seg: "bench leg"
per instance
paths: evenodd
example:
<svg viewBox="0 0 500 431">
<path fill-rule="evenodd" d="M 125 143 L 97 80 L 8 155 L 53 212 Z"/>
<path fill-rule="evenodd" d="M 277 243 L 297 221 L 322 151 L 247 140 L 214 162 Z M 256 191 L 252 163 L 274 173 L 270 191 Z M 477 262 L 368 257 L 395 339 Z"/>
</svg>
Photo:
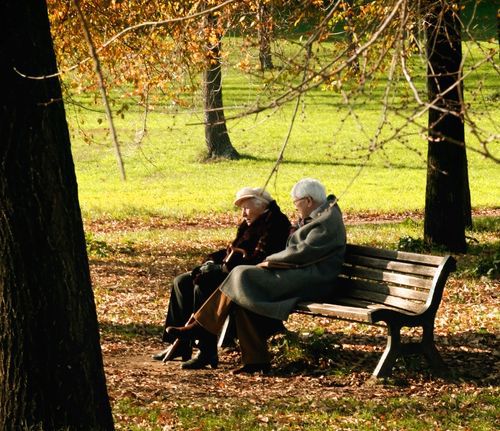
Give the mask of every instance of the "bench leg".
<svg viewBox="0 0 500 431">
<path fill-rule="evenodd" d="M 434 324 L 431 322 L 422 325 L 423 330 L 422 341 L 415 343 L 401 343 L 400 331 L 401 327 L 397 325 L 388 325 L 388 339 L 386 348 L 373 374 L 374 377 L 387 377 L 391 375 L 396 359 L 400 356 L 416 354 L 422 354 L 426 359 L 433 370 L 444 374 L 448 371 L 447 367 L 435 345 L 434 340 Z"/>
<path fill-rule="evenodd" d="M 401 327 L 398 325 L 388 325 L 388 333 L 387 344 L 385 350 L 376 367 L 372 375 L 375 377 L 387 377 L 392 374 L 392 370 L 397 358 L 401 355 L 401 340 L 400 331 Z"/>
<path fill-rule="evenodd" d="M 446 372 L 448 368 L 435 345 L 434 340 L 434 323 L 433 322 L 422 325 L 423 329 L 423 335 L 421 344 L 422 346 L 422 352 L 431 367 L 435 370 L 441 372 Z"/>
</svg>

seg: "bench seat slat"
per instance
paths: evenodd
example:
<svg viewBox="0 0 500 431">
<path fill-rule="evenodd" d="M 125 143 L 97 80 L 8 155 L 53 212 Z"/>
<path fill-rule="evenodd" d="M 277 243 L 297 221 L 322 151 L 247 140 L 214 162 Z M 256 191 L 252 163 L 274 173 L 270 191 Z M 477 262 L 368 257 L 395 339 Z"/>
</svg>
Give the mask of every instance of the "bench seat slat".
<svg viewBox="0 0 500 431">
<path fill-rule="evenodd" d="M 348 293 L 350 298 L 358 299 L 362 299 L 374 303 L 382 305 L 389 305 L 402 310 L 407 310 L 416 313 L 422 311 L 424 304 L 388 295 L 380 293 L 357 289 L 356 289 Z"/>
<path fill-rule="evenodd" d="M 355 255 L 346 255 L 346 262 L 352 264 L 371 268 L 391 270 L 392 271 L 416 275 L 433 277 L 436 272 L 437 268 L 433 266 L 391 261 L 386 259 L 382 259 L 363 256 Z"/>
<path fill-rule="evenodd" d="M 376 269 L 372 269 L 345 265 L 342 270 L 342 274 L 349 276 L 352 276 L 364 279 L 388 282 L 403 285 L 421 288 L 430 289 L 432 286 L 432 279 L 426 279 L 403 274 L 393 273 L 393 272 Z"/>
<path fill-rule="evenodd" d="M 358 288 L 365 290 L 376 292 L 406 299 L 416 300 L 417 301 L 426 302 L 428 296 L 428 292 L 421 291 L 410 288 L 389 285 L 366 281 L 340 277 L 337 280 L 335 290 L 339 292 L 342 295 L 346 296 L 350 290 Z"/>
<path fill-rule="evenodd" d="M 439 256 L 419 254 L 415 253 L 381 249 L 358 245 L 348 244 L 347 247 L 347 254 L 352 254 L 369 256 L 374 257 L 380 257 L 392 260 L 420 263 L 437 266 L 441 264 L 443 260 L 443 257 Z"/>
<path fill-rule="evenodd" d="M 389 305 L 383 305 L 375 303 L 365 300 L 346 297 L 337 299 L 338 305 L 345 305 L 353 307 L 357 307 L 365 309 L 372 311 L 383 309 L 387 309 L 392 310 L 396 312 L 401 312 L 402 310 L 396 307 Z M 409 310 L 404 310 L 404 311 L 413 315 L 419 314 L 413 312 Z"/>
<path fill-rule="evenodd" d="M 371 323 L 370 310 L 357 307 L 353 307 L 344 305 L 325 303 L 301 302 L 295 306 L 295 311 L 310 313 L 319 315 L 363 322 Z"/>
</svg>

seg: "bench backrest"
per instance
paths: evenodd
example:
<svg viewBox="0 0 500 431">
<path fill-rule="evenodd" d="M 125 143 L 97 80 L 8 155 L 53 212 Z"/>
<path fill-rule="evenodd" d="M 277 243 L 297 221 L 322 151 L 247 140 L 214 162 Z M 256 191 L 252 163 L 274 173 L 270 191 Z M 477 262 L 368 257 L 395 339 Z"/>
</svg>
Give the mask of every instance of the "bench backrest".
<svg viewBox="0 0 500 431">
<path fill-rule="evenodd" d="M 439 305 L 445 283 L 449 273 L 455 269 L 455 260 L 450 256 L 439 256 L 388 250 L 348 244 L 345 261 L 342 272 L 338 280 L 338 286 L 334 302 L 345 305 L 364 308 L 378 308 L 382 306 L 415 314 L 430 313 L 435 313 Z"/>
</svg>

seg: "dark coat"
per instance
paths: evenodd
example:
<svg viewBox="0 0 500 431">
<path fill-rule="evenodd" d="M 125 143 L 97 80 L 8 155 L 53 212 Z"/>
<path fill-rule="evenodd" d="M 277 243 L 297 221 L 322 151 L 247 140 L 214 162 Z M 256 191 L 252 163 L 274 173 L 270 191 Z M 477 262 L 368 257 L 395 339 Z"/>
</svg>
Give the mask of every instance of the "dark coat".
<svg viewBox="0 0 500 431">
<path fill-rule="evenodd" d="M 275 200 L 269 204 L 267 211 L 259 216 L 253 223 L 249 225 L 244 221 L 238 226 L 236 237 L 231 244 L 231 246 L 243 249 L 246 253 L 245 258 L 239 253 L 233 254 L 231 258 L 226 264 L 228 271 L 239 265 L 255 265 L 263 261 L 268 255 L 279 252 L 285 248 L 290 231 L 290 223 L 286 215 L 282 213 Z M 230 251 L 229 246 L 228 249 L 223 249 L 211 254 L 207 256 L 207 260 L 212 260 L 217 264 L 221 264 L 228 255 Z"/>
<path fill-rule="evenodd" d="M 272 201 L 269 205 L 267 211 L 260 216 L 249 226 L 245 221 L 238 227 L 237 234 L 231 245 L 245 250 L 246 257 L 235 253 L 226 265 L 230 270 L 239 265 L 254 265 L 263 261 L 267 255 L 275 253 L 285 248 L 290 229 L 290 223 L 287 217 L 281 211 L 276 202 Z M 190 273 L 182 274 L 175 278 L 165 323 L 165 328 L 169 326 L 180 326 L 186 323 L 192 313 L 198 309 L 229 274 L 219 269 L 201 273 L 199 266 Z M 206 260 L 211 260 L 217 264 L 221 265 L 229 252 L 226 248 L 206 256 Z M 261 319 L 264 333 L 271 333 L 282 327 L 282 323 L 265 319 Z M 163 339 L 166 343 L 176 340 L 163 331 Z"/>
<path fill-rule="evenodd" d="M 296 230 L 289 238 L 286 248 L 280 252 L 269 255 L 266 259 L 271 264 L 284 264 L 293 267 L 289 269 L 271 269 L 252 266 L 239 266 L 233 269 L 221 286 L 221 290 L 239 305 L 257 314 L 285 321 L 296 303 L 302 300 L 321 301 L 330 297 L 334 288 L 334 283 L 342 267 L 346 245 L 346 233 L 339 206 L 329 200 L 316 213 L 310 222 Z"/>
</svg>

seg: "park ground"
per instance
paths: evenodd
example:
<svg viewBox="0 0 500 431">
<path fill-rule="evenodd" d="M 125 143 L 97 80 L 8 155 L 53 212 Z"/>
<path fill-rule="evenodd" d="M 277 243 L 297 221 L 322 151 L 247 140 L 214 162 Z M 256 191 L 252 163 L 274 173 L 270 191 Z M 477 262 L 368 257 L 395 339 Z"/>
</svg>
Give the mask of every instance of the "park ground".
<svg viewBox="0 0 500 431">
<path fill-rule="evenodd" d="M 229 219 L 219 224 L 211 220 L 180 223 L 162 219 L 93 220 L 86 225 L 91 269 L 101 331 L 101 338 L 108 388 L 117 430 L 324 430 L 328 429 L 379 430 L 498 430 L 500 416 L 498 391 L 500 355 L 498 334 L 499 286 L 498 273 L 484 274 L 494 267 L 494 255 L 498 260 L 500 211 L 495 208 L 475 213 L 475 230 L 468 233 L 471 249 L 470 254 L 458 256 L 459 269 L 448 281 L 436 322 L 436 343 L 450 369 L 450 376 L 433 376 L 420 358 L 409 358 L 397 363 L 393 377 L 373 383 L 370 376 L 384 347 L 385 329 L 294 314 L 287 323 L 290 334 L 272 339 L 273 371 L 269 375 L 235 376 L 229 371 L 239 365 L 238 350 L 224 350 L 220 355 L 221 362 L 217 370 L 183 371 L 178 360 L 165 364 L 151 360 L 151 355 L 164 347 L 160 340 L 161 328 L 168 301 L 169 288 L 174 276 L 194 266 L 206 252 L 224 246 L 234 232 L 234 221 Z M 348 235 L 357 242 L 391 245 L 404 232 L 421 229 L 421 214 L 410 213 L 405 215 L 371 214 L 369 218 L 346 214 Z"/>
<path fill-rule="evenodd" d="M 199 95 L 193 96 L 198 105 L 183 110 L 166 102 L 149 111 L 146 132 L 143 110 L 127 100 L 116 99 L 112 109 L 127 113 L 116 119 L 127 171 L 127 181 L 120 180 L 104 123 L 105 117 L 93 94 L 84 94 L 66 105 L 83 214 L 108 387 L 117 430 L 142 431 L 197 430 L 495 430 L 500 428 L 499 389 L 499 305 L 500 225 L 498 164 L 482 154 L 483 146 L 468 127 L 466 136 L 474 229 L 467 232 L 469 253 L 457 256 L 458 270 L 449 278 L 436 322 L 436 343 L 451 371 L 447 377 L 433 375 L 418 357 L 398 362 L 393 377 L 373 385 L 369 378 L 385 345 L 385 328 L 293 315 L 286 324 L 291 333 L 272 340 L 273 371 L 270 375 L 234 376 L 229 371 L 240 363 L 237 351 L 222 351 L 218 370 L 182 371 L 179 362 L 157 363 L 150 356 L 163 348 L 160 338 L 172 278 L 198 264 L 206 253 L 225 247 L 234 236 L 238 215 L 231 212 L 231 198 L 240 187 L 263 185 L 274 165 L 290 125 L 292 106 L 286 106 L 269 116 L 247 117 L 229 124 L 231 140 L 242 156 L 241 160 L 203 163 L 204 141 Z M 305 96 L 279 172 L 267 187 L 286 213 L 294 217 L 288 191 L 297 180 L 308 175 L 319 179 L 339 197 L 347 225 L 349 243 L 421 251 L 426 183 L 426 115 L 409 124 L 413 105 L 398 93 L 388 114 L 382 109 L 386 77 L 382 77 L 347 104 L 334 90 L 320 89 Z M 483 139 L 497 135 L 500 107 L 498 70 L 488 64 L 467 76 L 464 99 L 470 104 L 469 114 L 485 133 Z M 237 107 L 256 99 L 265 86 L 265 76 L 244 74 L 229 65 L 224 72 L 225 107 Z M 496 39 L 491 42 L 464 44 L 469 69 L 486 49 L 497 48 Z M 385 144 L 373 155 L 368 151 L 383 117 L 387 123 L 379 138 Z M 425 65 L 415 63 L 417 87 L 425 94 Z M 490 139 L 488 150 L 498 159 L 500 148 L 498 140 Z M 419 333 L 407 332 L 406 337 L 416 337 Z M 356 106 L 356 115 L 346 115 Z M 391 139 L 394 130 L 403 132 Z"/>
</svg>

